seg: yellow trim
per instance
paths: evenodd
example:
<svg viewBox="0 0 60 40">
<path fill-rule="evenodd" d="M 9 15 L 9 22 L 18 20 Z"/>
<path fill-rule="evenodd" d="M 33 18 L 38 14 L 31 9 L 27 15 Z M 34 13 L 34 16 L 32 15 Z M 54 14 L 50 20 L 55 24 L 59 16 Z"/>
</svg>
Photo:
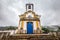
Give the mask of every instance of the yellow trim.
<svg viewBox="0 0 60 40">
<path fill-rule="evenodd" d="M 36 21 L 36 26 L 38 29 L 38 21 Z"/>
<path fill-rule="evenodd" d="M 24 21 L 23 20 L 21 26 L 23 29 L 24 25 Z"/>
</svg>

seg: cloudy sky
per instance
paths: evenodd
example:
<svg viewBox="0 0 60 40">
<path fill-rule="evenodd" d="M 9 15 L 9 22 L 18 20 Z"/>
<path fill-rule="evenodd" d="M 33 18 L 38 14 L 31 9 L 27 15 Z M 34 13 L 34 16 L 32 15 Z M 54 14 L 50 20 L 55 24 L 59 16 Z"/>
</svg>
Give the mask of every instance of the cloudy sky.
<svg viewBox="0 0 60 40">
<path fill-rule="evenodd" d="M 20 15 L 24 13 L 25 11 L 25 4 L 28 3 L 33 3 L 34 5 L 34 12 L 35 10 L 36 14 L 41 15 L 41 19 L 40 17 L 41 21 L 41 25 L 60 25 L 60 0 L 0 0 L 0 26 L 9 26 L 7 25 L 11 26 L 10 25 L 14 26 L 18 26 L 19 15 L 18 17 L 19 13 Z"/>
</svg>

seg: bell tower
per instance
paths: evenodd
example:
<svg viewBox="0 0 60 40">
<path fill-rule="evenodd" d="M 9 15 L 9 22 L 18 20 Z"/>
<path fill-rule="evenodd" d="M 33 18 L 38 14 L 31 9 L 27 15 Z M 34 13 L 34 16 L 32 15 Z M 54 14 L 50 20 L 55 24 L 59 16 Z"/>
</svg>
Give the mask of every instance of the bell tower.
<svg viewBox="0 0 60 40">
<path fill-rule="evenodd" d="M 34 5 L 29 3 L 30 4 L 26 4 L 26 11 L 33 11 L 34 9 Z"/>
</svg>

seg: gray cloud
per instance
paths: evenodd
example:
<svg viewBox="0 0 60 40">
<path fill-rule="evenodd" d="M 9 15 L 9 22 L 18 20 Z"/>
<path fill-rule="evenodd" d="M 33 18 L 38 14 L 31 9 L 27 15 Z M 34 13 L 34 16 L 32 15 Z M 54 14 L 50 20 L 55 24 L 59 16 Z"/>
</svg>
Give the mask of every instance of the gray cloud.
<svg viewBox="0 0 60 40">
<path fill-rule="evenodd" d="M 34 11 L 37 12 L 35 13 L 41 15 L 41 24 L 44 25 L 60 25 L 60 17 L 59 19 L 60 15 L 60 0 L 0 0 L 0 25 L 11 25 L 18 26 L 18 22 L 19 18 L 18 16 L 19 14 L 23 14 L 25 11 L 25 4 L 28 3 L 33 3 L 34 5 L 34 9 L 35 7 Z"/>
</svg>

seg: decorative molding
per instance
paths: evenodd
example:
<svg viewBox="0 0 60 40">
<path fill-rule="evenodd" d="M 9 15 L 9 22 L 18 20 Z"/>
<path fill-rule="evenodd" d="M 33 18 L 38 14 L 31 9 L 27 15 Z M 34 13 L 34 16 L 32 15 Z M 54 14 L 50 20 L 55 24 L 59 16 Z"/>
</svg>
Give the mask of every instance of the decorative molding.
<svg viewBox="0 0 60 40">
<path fill-rule="evenodd" d="M 37 18 L 31 18 L 33 19 L 25 18 L 21 18 L 20 21 L 41 21 Z"/>
</svg>

